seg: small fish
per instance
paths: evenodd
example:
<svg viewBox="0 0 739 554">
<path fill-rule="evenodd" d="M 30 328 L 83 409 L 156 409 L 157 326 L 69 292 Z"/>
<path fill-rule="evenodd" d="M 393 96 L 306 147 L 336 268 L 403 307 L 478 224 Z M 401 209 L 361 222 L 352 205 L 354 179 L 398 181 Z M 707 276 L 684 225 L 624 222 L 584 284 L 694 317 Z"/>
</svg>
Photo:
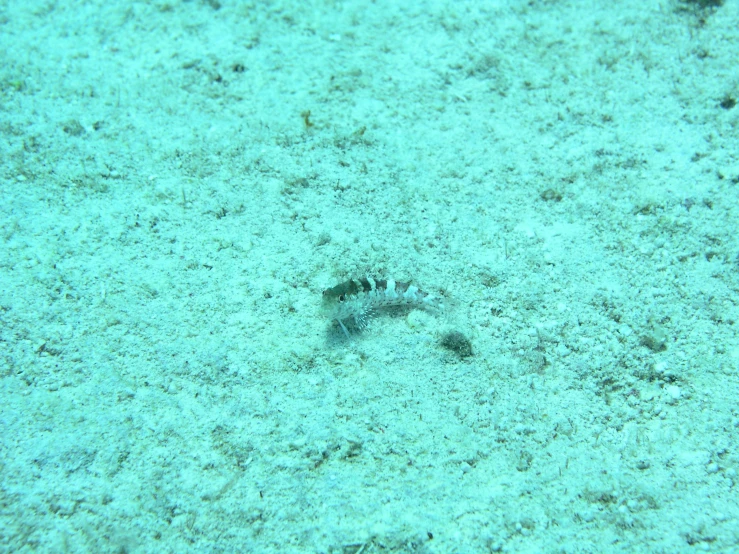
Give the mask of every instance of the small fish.
<svg viewBox="0 0 739 554">
<path fill-rule="evenodd" d="M 352 279 L 328 289 L 323 292 L 323 308 L 332 320 L 336 320 L 347 337 L 351 336 L 344 322 L 352 319 L 354 324 L 359 330 L 365 328 L 376 310 L 384 308 L 403 307 L 437 310 L 443 308 L 440 298 L 431 295 L 408 283 L 391 280 L 377 280 L 369 277 L 359 279 Z"/>
</svg>

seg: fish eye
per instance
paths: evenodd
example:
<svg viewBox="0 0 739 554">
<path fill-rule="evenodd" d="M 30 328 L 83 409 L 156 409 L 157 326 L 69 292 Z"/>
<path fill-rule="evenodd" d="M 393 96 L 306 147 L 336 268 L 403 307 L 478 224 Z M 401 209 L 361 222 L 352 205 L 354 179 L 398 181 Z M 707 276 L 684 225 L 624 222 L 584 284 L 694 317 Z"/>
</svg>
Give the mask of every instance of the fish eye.
<svg viewBox="0 0 739 554">
<path fill-rule="evenodd" d="M 345 295 L 343 294 L 339 296 L 338 299 L 339 302 L 344 302 L 345 298 Z"/>
</svg>

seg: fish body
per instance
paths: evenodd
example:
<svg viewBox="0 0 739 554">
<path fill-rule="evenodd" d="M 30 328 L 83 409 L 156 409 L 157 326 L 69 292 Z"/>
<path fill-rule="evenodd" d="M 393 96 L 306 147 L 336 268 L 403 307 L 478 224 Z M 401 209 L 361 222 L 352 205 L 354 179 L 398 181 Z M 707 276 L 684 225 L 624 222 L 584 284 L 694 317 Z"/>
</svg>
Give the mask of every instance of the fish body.
<svg viewBox="0 0 739 554">
<path fill-rule="evenodd" d="M 420 308 L 430 310 L 437 310 L 443 307 L 440 299 L 423 291 L 411 284 L 390 279 L 384 280 L 368 277 L 357 279 L 351 279 L 323 291 L 323 305 L 324 309 L 332 320 L 336 320 L 347 337 L 351 336 L 344 321 L 351 321 L 358 329 L 363 329 L 377 310 L 397 307 Z"/>
</svg>

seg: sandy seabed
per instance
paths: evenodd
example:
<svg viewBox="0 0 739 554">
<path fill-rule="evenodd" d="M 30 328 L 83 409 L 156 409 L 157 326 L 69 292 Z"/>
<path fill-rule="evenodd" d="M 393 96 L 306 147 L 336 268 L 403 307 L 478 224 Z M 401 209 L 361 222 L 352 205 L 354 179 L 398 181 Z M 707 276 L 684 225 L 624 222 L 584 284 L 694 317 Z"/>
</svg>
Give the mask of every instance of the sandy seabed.
<svg viewBox="0 0 739 554">
<path fill-rule="evenodd" d="M 0 6 L 0 552 L 231 553 L 739 552 L 739 383 L 739 4 L 735 1 L 416 1 L 9 1 Z M 349 338 L 321 312 L 321 291 L 355 276 L 408 281 L 444 299 L 444 312 L 382 311 Z"/>
</svg>

